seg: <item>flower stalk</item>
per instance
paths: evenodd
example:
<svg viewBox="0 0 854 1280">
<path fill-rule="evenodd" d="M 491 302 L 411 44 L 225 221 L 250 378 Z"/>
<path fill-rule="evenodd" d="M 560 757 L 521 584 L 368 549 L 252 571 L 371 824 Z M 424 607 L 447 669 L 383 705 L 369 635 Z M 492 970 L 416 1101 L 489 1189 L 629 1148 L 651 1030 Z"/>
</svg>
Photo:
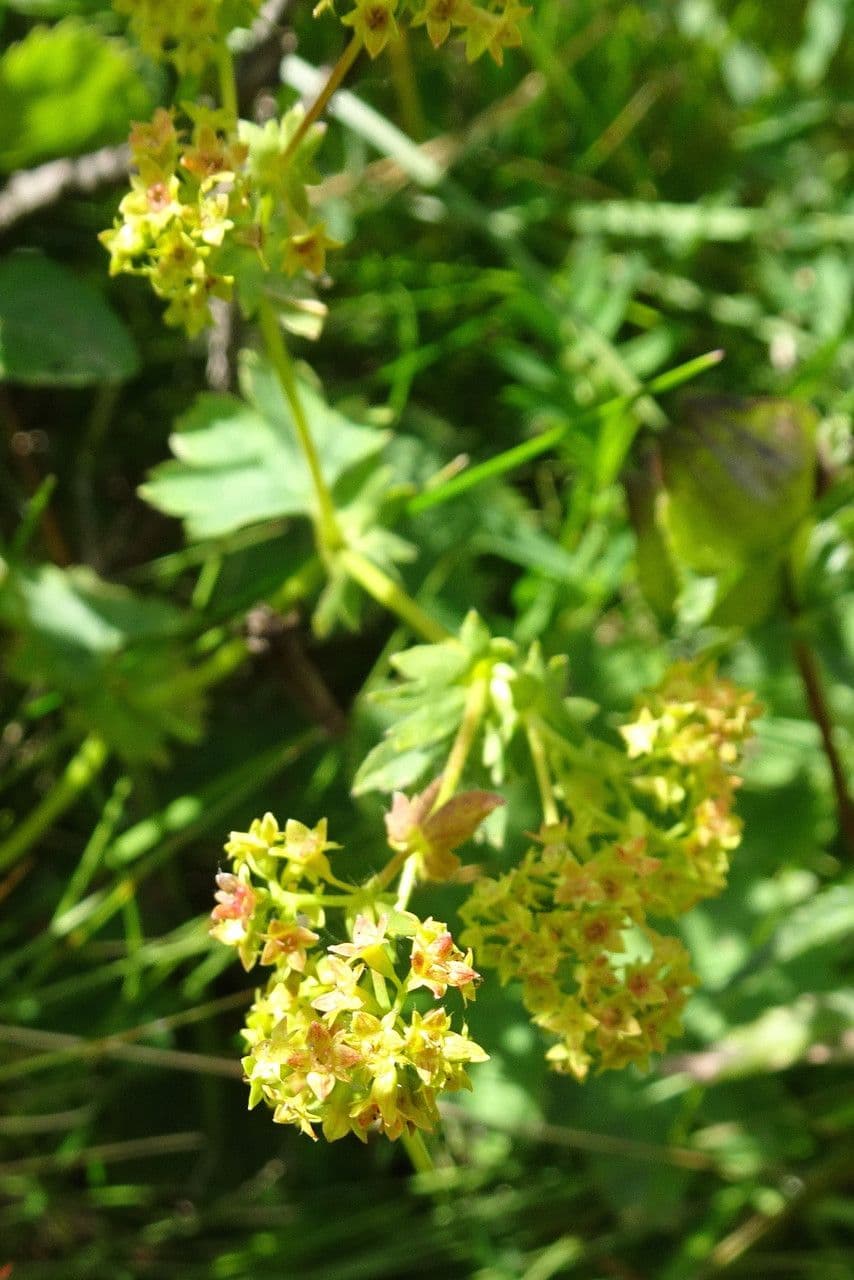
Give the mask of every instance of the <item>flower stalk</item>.
<svg viewBox="0 0 854 1280">
<path fill-rule="evenodd" d="M 268 299 L 262 299 L 259 309 L 259 322 L 267 351 L 291 412 L 298 442 L 309 470 L 318 508 L 316 526 L 320 551 L 330 553 L 343 545 L 343 538 L 339 527 L 332 496 L 323 474 L 321 464 L 304 409 L 292 360 L 288 351 L 274 307 Z"/>
<path fill-rule="evenodd" d="M 286 163 L 299 145 L 309 129 L 324 113 L 331 98 L 343 82 L 356 60 L 363 47 L 361 37 L 355 33 L 333 68 L 322 90 L 307 111 L 303 120 L 283 153 L 282 163 Z"/>
<path fill-rule="evenodd" d="M 548 825 L 556 824 L 559 820 L 559 812 L 544 744 L 541 726 L 535 717 L 529 715 L 525 722 L 526 735 L 540 795 L 544 822 Z"/>
<path fill-rule="evenodd" d="M 239 115 L 239 108 L 237 86 L 233 57 L 227 43 L 223 42 L 217 46 L 216 55 L 217 68 L 220 96 L 222 105 L 232 121 L 237 122 Z"/>
</svg>

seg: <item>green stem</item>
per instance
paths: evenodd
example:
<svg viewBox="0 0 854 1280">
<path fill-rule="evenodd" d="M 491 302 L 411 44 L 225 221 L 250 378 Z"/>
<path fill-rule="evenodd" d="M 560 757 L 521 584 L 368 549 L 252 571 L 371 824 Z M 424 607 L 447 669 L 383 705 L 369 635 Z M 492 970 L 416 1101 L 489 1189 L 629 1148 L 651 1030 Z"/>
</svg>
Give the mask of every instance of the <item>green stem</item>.
<svg viewBox="0 0 854 1280">
<path fill-rule="evenodd" d="M 223 41 L 218 43 L 217 56 L 217 68 L 221 101 L 224 109 L 234 122 L 238 121 L 239 113 L 237 87 L 233 59 L 230 50 Z"/>
<path fill-rule="evenodd" d="M 395 905 L 396 909 L 400 911 L 406 910 L 412 893 L 415 887 L 417 875 L 418 856 L 414 854 L 406 858 L 400 880 Z"/>
<path fill-rule="evenodd" d="M 402 1132 L 401 1137 L 401 1142 L 406 1151 L 416 1173 L 431 1173 L 435 1171 L 435 1165 L 419 1130 L 412 1133 Z"/>
<path fill-rule="evenodd" d="M 398 36 L 390 42 L 388 48 L 392 77 L 403 127 L 407 134 L 417 143 L 425 136 L 424 114 L 419 96 L 418 87 L 411 56 L 406 29 L 401 26 Z"/>
<path fill-rule="evenodd" d="M 376 895 L 383 891 L 390 884 L 409 858 L 405 851 L 401 851 L 394 854 L 382 869 L 366 881 L 362 887 L 365 895 Z"/>
<path fill-rule="evenodd" d="M 333 550 L 343 545 L 343 540 L 338 524 L 332 496 L 322 472 L 321 464 L 300 396 L 294 367 L 285 343 L 275 310 L 269 300 L 262 299 L 259 309 L 259 322 L 267 350 L 291 412 L 298 441 L 309 470 L 318 508 L 317 533 L 320 550 Z"/>
<path fill-rule="evenodd" d="M 87 737 L 55 786 L 0 846 L 0 872 L 16 863 L 50 827 L 56 819 L 71 806 L 102 769 L 108 757 L 107 745 L 94 734 Z"/>
<path fill-rule="evenodd" d="M 379 603 L 396 615 L 414 632 L 429 643 L 439 643 L 453 638 L 451 633 L 422 609 L 411 596 L 380 568 L 360 553 L 352 549 L 346 549 L 339 552 L 337 562 L 351 578 Z"/>
<path fill-rule="evenodd" d="M 486 708 L 489 685 L 489 675 L 483 675 L 475 679 L 468 690 L 463 717 L 444 769 L 434 808 L 438 808 L 452 796 L 457 788 L 464 768 L 477 734 Z"/>
<path fill-rule="evenodd" d="M 132 790 L 132 780 L 126 775 L 122 775 L 117 781 L 94 830 L 82 853 L 79 863 L 64 891 L 54 911 L 49 930 L 54 923 L 77 903 L 85 892 L 102 863 L 103 856 L 123 816 L 126 802 Z"/>
<path fill-rule="evenodd" d="M 294 911 L 302 906 L 347 907 L 353 905 L 354 893 L 331 895 L 292 892 L 284 890 L 276 891 L 276 886 L 271 886 L 273 900 L 289 911 Z"/>
<path fill-rule="evenodd" d="M 362 41 L 358 35 L 354 35 L 330 73 L 325 85 L 304 117 L 296 131 L 288 143 L 282 155 L 283 164 L 292 156 L 313 123 L 323 114 L 329 101 L 350 70 L 362 48 Z"/>
<path fill-rule="evenodd" d="M 529 716 L 524 724 L 541 799 L 544 820 L 547 825 L 558 824 L 559 814 L 541 731 L 541 727 L 535 718 Z"/>
</svg>

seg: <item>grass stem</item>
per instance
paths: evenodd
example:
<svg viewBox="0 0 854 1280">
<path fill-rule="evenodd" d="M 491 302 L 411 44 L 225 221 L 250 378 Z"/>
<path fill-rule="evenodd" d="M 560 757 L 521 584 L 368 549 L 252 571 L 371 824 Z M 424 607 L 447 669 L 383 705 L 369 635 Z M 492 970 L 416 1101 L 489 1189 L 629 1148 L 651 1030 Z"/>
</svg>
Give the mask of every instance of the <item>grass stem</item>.
<svg viewBox="0 0 854 1280">
<path fill-rule="evenodd" d="M 14 865 L 51 826 L 58 817 L 68 809 L 91 783 L 103 767 L 108 757 L 108 748 L 101 738 L 93 734 L 86 738 L 54 787 L 19 825 L 7 839 L 0 844 L 0 872 Z"/>
</svg>

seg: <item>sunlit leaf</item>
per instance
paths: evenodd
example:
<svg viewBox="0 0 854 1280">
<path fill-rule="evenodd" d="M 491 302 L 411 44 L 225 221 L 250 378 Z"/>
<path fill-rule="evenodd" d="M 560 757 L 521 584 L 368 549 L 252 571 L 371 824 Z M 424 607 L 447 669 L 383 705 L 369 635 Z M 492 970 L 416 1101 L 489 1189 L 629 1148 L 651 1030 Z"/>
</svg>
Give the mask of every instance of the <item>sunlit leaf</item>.
<svg viewBox="0 0 854 1280">
<path fill-rule="evenodd" d="M 140 77 L 127 46 L 105 36 L 94 26 L 71 16 L 53 27 L 35 27 L 19 42 L 10 46 L 0 59 L 0 171 L 8 171 L 59 155 L 73 154 L 108 143 L 124 140 L 131 120 L 148 116 L 151 103 L 150 93 Z"/>
<path fill-rule="evenodd" d="M 252 353 L 244 353 L 241 369 L 241 386 L 246 400 L 230 395 L 202 394 L 179 422 L 177 432 L 169 439 L 176 459 L 157 466 L 139 491 L 146 500 L 164 513 L 182 518 L 191 540 L 216 537 L 255 523 L 282 516 L 306 516 L 314 511 L 314 493 L 308 468 L 299 447 L 290 412 L 270 366 Z M 356 425 L 326 405 L 316 390 L 303 383 L 301 395 L 327 483 L 333 486 L 355 466 L 376 454 L 385 442 L 383 433 Z"/>
<path fill-rule="evenodd" d="M 63 570 L 47 565 L 35 570 L 10 571 L 0 588 L 0 619 L 16 632 L 8 671 L 18 680 L 48 687 L 61 693 L 67 715 L 75 725 L 96 733 L 127 759 L 164 759 L 166 738 L 194 739 L 200 730 L 201 698 L 181 651 L 182 613 L 164 602 L 144 598 L 105 582 L 85 568 Z"/>
</svg>

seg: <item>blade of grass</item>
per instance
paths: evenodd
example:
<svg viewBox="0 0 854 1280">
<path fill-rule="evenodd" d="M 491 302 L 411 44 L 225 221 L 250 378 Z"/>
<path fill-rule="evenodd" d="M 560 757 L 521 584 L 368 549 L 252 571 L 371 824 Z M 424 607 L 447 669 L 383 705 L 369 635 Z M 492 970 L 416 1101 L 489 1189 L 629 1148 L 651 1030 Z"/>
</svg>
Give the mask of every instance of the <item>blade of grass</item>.
<svg viewBox="0 0 854 1280">
<path fill-rule="evenodd" d="M 602 422 L 612 415 L 630 409 L 640 396 L 664 393 L 689 381 L 720 362 L 725 355 L 721 350 L 715 350 L 685 363 L 651 380 L 635 393 L 617 397 L 508 450 L 456 476 L 437 488 L 424 491 L 410 501 L 407 509 L 411 515 L 439 505 L 482 483 L 492 480 L 554 448 L 570 431 Z"/>
</svg>

